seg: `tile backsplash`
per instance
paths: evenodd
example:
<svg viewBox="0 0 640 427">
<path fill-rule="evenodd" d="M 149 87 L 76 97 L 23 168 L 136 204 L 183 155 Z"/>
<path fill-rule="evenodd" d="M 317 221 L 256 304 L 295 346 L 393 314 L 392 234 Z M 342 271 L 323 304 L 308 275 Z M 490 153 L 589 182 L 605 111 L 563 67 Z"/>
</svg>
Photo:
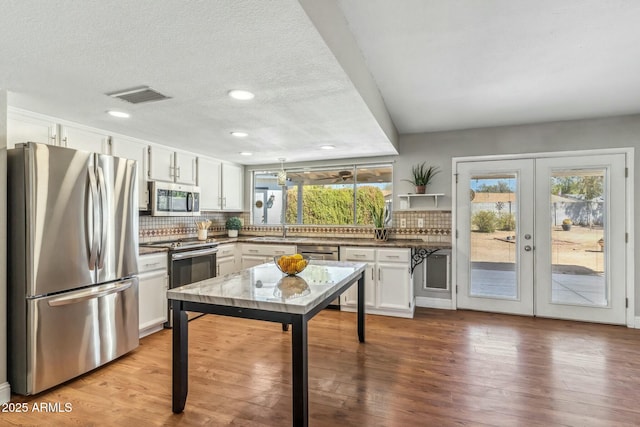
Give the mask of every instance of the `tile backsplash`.
<svg viewBox="0 0 640 427">
<path fill-rule="evenodd" d="M 211 220 L 212 224 L 209 229 L 209 236 L 222 236 L 226 234 L 225 222 L 228 217 L 239 216 L 245 225 L 240 231 L 240 235 L 263 236 L 279 236 L 282 232 L 282 225 L 249 225 L 250 213 L 239 213 L 207 212 L 198 217 L 162 217 L 140 216 L 139 227 L 139 238 L 141 243 L 184 238 L 194 238 L 197 234 L 196 221 Z M 388 227 L 390 231 L 390 239 L 419 239 L 435 243 L 451 243 L 451 211 L 413 211 L 394 211 L 391 225 Z M 327 238 L 373 238 L 373 227 L 355 226 L 326 226 L 304 225 L 287 225 L 287 235 L 293 237 L 310 237 L 319 236 Z"/>
</svg>

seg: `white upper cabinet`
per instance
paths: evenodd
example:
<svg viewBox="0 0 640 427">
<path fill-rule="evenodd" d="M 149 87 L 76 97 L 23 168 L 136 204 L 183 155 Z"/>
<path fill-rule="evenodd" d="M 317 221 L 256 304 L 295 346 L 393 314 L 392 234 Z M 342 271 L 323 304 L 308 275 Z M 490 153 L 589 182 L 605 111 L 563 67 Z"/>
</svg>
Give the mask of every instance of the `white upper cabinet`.
<svg viewBox="0 0 640 427">
<path fill-rule="evenodd" d="M 114 156 L 137 160 L 137 174 L 139 198 L 139 210 L 145 210 L 149 209 L 149 192 L 147 176 L 147 162 L 148 144 L 140 141 L 123 137 L 113 137 L 111 142 L 112 152 Z"/>
<path fill-rule="evenodd" d="M 222 210 L 242 210 L 243 206 L 243 183 L 244 171 L 243 167 L 237 165 L 224 163 L 222 166 Z"/>
<path fill-rule="evenodd" d="M 15 112 L 9 111 L 7 121 L 7 144 L 8 148 L 14 148 L 16 144 L 27 142 L 34 142 L 55 145 L 57 144 L 57 132 L 58 126 L 54 121 L 27 115 Z"/>
<path fill-rule="evenodd" d="M 182 152 L 175 152 L 175 182 L 185 184 L 196 185 L 197 179 L 197 157 L 193 154 Z"/>
<path fill-rule="evenodd" d="M 60 129 L 61 131 L 60 145 L 64 147 L 93 152 L 105 154 L 110 154 L 110 140 L 109 135 L 95 131 L 83 129 L 65 125 L 61 125 Z"/>
<path fill-rule="evenodd" d="M 175 180 L 174 164 L 175 151 L 159 146 L 151 146 L 149 149 L 149 180 L 169 181 L 172 182 Z"/>
<path fill-rule="evenodd" d="M 201 210 L 218 210 L 241 211 L 243 204 L 243 181 L 244 171 L 242 166 L 228 163 L 223 163 L 214 159 L 203 157 L 198 157 L 198 178 L 197 182 L 201 192 L 201 197 L 200 204 Z"/>
<path fill-rule="evenodd" d="M 201 210 L 220 210 L 221 192 L 221 162 L 214 159 L 199 157 L 197 170 L 198 172 L 198 177 L 197 184 L 200 188 L 200 206 Z"/>
<path fill-rule="evenodd" d="M 196 185 L 196 174 L 197 170 L 196 163 L 196 156 L 185 152 L 179 152 L 160 146 L 151 146 L 149 149 L 149 180 L 155 180 L 173 182 L 191 185 Z"/>
</svg>

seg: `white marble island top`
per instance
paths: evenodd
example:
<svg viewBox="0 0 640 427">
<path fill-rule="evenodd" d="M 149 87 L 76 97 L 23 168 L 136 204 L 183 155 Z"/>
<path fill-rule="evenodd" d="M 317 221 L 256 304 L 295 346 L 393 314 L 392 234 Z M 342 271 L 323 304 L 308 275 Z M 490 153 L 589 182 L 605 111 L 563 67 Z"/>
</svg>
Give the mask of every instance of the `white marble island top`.
<svg viewBox="0 0 640 427">
<path fill-rule="evenodd" d="M 186 301 L 242 308 L 247 308 L 287 313 L 306 314 L 344 285 L 355 281 L 364 271 L 366 264 L 357 262 L 325 261 L 314 260 L 305 270 L 296 276 L 288 276 L 279 271 L 273 262 L 252 267 L 239 272 L 202 281 L 168 290 L 167 297 L 172 300 Z"/>
</svg>

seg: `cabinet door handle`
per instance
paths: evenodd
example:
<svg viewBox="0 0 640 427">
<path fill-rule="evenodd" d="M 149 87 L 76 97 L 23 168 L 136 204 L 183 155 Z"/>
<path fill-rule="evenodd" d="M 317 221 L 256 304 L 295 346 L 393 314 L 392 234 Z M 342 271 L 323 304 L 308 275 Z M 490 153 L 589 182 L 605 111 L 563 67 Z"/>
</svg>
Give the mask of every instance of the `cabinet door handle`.
<svg viewBox="0 0 640 427">
<path fill-rule="evenodd" d="M 374 269 L 371 269 L 371 279 L 372 281 L 375 280 L 374 273 Z"/>
<path fill-rule="evenodd" d="M 178 167 L 176 169 L 176 177 L 178 177 L 179 179 L 180 175 L 180 169 L 182 168 Z"/>
<path fill-rule="evenodd" d="M 378 268 L 378 279 L 380 282 L 381 278 L 381 270 L 382 269 Z"/>
<path fill-rule="evenodd" d="M 252 253 L 256 253 L 259 251 L 256 249 L 248 249 L 248 252 Z"/>
</svg>

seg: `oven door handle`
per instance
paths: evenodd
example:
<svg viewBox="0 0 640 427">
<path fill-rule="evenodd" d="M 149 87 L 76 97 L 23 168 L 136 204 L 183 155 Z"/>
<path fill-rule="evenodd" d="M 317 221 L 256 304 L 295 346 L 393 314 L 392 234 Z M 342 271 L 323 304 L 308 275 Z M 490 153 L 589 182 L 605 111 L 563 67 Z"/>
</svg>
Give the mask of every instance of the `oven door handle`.
<svg viewBox="0 0 640 427">
<path fill-rule="evenodd" d="M 188 258 L 192 258 L 194 257 L 208 255 L 216 253 L 218 251 L 217 247 L 212 249 L 207 249 L 192 251 L 182 252 L 176 253 L 171 255 L 171 259 L 174 260 L 178 260 Z"/>
</svg>

